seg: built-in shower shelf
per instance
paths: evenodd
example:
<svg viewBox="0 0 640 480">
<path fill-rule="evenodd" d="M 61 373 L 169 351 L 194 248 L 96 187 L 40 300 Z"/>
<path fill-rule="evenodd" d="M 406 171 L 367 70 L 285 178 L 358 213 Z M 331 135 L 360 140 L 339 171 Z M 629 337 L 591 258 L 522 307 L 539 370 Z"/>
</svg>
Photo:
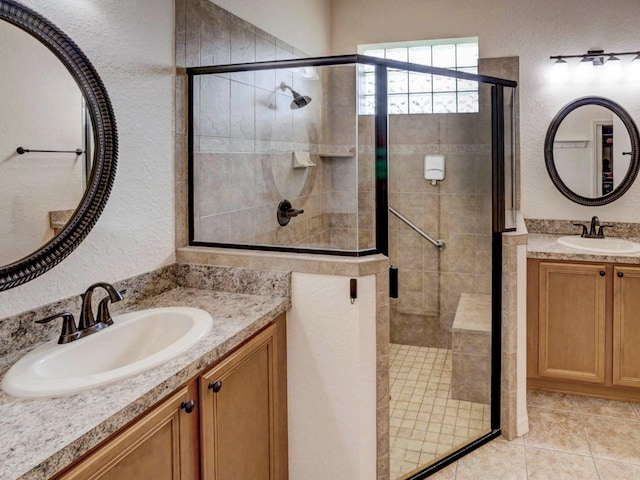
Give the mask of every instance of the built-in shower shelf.
<svg viewBox="0 0 640 480">
<path fill-rule="evenodd" d="M 341 152 L 337 153 L 320 153 L 319 156 L 323 158 L 352 158 L 356 155 L 355 154 L 354 152 Z"/>
</svg>

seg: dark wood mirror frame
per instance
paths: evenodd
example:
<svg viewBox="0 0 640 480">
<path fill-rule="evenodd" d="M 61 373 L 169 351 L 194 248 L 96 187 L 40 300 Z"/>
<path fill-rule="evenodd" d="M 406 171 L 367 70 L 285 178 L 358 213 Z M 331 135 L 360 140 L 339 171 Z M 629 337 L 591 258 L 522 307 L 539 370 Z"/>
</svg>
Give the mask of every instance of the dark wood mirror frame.
<svg viewBox="0 0 640 480">
<path fill-rule="evenodd" d="M 58 28 L 46 19 L 30 9 L 12 0 L 0 0 L 0 19 L 12 24 L 33 36 L 49 49 L 64 65 L 75 80 L 85 99 L 93 122 L 95 147 L 92 170 L 83 196 L 73 215 L 59 234 L 39 249 L 27 256 L 8 265 L 0 266 L 0 291 L 12 288 L 36 278 L 55 266 L 70 254 L 84 239 L 95 224 L 107 201 L 115 178 L 117 159 L 117 130 L 112 106 L 103 83 L 91 63 L 75 43 Z"/>
<path fill-rule="evenodd" d="M 585 96 L 577 99 L 564 106 L 552 120 L 546 134 L 544 148 L 544 155 L 546 167 L 553 183 L 564 196 L 576 203 L 587 206 L 599 206 L 608 204 L 620 198 L 631 186 L 637 177 L 640 166 L 639 154 L 640 139 L 637 126 L 627 111 L 618 104 L 606 98 L 594 96 Z M 578 195 L 563 182 L 559 175 L 554 162 L 553 147 L 556 134 L 563 120 L 576 109 L 586 105 L 598 105 L 606 108 L 619 117 L 625 126 L 630 137 L 632 150 L 629 168 L 621 183 L 609 193 L 599 197 L 591 198 Z"/>
</svg>

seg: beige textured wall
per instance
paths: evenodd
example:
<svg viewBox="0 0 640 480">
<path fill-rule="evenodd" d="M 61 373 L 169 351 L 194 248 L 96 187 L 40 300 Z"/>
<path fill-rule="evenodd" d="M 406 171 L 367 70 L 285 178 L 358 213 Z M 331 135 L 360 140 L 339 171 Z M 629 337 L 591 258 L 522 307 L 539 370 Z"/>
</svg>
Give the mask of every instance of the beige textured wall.
<svg viewBox="0 0 640 480">
<path fill-rule="evenodd" d="M 283 69 L 200 76 L 194 78 L 194 237 L 196 241 L 214 243 L 251 244 L 356 250 L 358 245 L 357 229 L 356 156 L 340 157 L 334 154 L 356 151 L 356 125 L 355 69 L 352 65 L 316 68 L 318 79 L 304 79 L 302 69 Z M 176 52 L 178 67 L 289 59 L 307 56 L 300 51 L 208 1 L 187 0 L 176 3 Z M 177 156 L 182 160 L 177 179 L 178 245 L 186 245 L 187 217 L 180 212 L 186 211 L 186 113 L 185 76 L 180 75 L 177 81 Z M 282 199 L 289 199 L 296 208 L 305 210 L 283 228 L 276 222 L 276 209 Z M 290 110 L 291 92 L 278 89 L 282 81 L 313 101 L 303 109 Z M 292 154 L 297 151 L 309 151 L 316 166 L 304 169 L 292 169 Z"/>
<path fill-rule="evenodd" d="M 522 109 L 522 211 L 526 218 L 555 219 L 589 218 L 596 215 L 609 221 L 637 222 L 640 205 L 640 189 L 633 188 L 617 201 L 603 207 L 587 207 L 576 204 L 567 199 L 554 187 L 545 168 L 543 154 L 545 133 L 554 115 L 571 100 L 586 95 L 600 95 L 618 102 L 637 120 L 640 116 L 640 83 L 627 78 L 614 81 L 604 81 L 601 75 L 588 82 L 571 81 L 560 85 L 551 82 L 549 74 L 552 64 L 548 57 L 553 55 L 586 53 L 588 49 L 601 48 L 608 52 L 638 51 L 637 19 L 640 15 L 640 2 L 636 0 L 583 0 L 579 2 L 550 0 L 404 0 L 400 2 L 385 0 L 332 0 L 332 54 L 353 53 L 359 44 L 459 37 L 479 36 L 480 58 L 518 56 L 522 66 L 520 86 Z M 623 57 L 626 63 L 634 57 Z"/>
<path fill-rule="evenodd" d="M 0 293 L 0 318 L 82 292 L 91 284 L 100 281 L 112 282 L 156 269 L 175 260 L 174 211 L 173 140 L 171 134 L 174 116 L 172 99 L 174 72 L 174 56 L 172 42 L 173 18 L 173 0 L 147 0 L 132 2 L 107 2 L 96 0 L 57 2 L 45 0 L 23 0 L 23 4 L 45 16 L 65 32 L 86 54 L 104 82 L 113 106 L 118 129 L 118 163 L 116 179 L 107 205 L 99 220 L 82 244 L 54 269 L 24 285 Z"/>
</svg>

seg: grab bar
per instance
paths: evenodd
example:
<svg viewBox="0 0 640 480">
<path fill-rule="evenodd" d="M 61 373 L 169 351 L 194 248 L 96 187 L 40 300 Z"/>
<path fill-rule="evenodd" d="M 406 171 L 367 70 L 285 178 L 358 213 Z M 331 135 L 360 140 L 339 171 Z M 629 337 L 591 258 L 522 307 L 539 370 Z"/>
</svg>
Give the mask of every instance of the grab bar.
<svg viewBox="0 0 640 480">
<path fill-rule="evenodd" d="M 392 207 L 390 205 L 388 208 L 390 212 L 394 214 L 398 218 L 413 230 L 429 242 L 435 246 L 441 251 L 445 249 L 447 244 L 442 240 L 437 240 L 432 237 L 426 233 L 405 217 Z"/>
</svg>

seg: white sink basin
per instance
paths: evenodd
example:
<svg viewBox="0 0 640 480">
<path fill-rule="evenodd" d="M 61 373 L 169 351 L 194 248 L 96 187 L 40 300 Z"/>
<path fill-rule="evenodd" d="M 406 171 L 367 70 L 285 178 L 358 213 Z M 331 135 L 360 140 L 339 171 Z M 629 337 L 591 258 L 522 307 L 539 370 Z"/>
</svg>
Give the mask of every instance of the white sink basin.
<svg viewBox="0 0 640 480">
<path fill-rule="evenodd" d="M 596 253 L 607 254 L 627 254 L 640 252 L 640 244 L 628 240 L 617 238 L 586 238 L 578 236 L 564 236 L 558 238 L 557 242 L 561 245 L 578 250 Z"/>
<path fill-rule="evenodd" d="M 11 367 L 3 379 L 1 385 L 3 391 L 13 396 L 26 398 L 60 396 L 90 389 L 133 376 L 157 366 L 181 354 L 210 332 L 213 322 L 211 315 L 203 310 L 185 307 L 170 307 L 146 310 L 113 316 L 114 324 L 104 330 L 64 345 L 57 344 L 57 339 L 41 345 L 23 357 Z"/>
</svg>

